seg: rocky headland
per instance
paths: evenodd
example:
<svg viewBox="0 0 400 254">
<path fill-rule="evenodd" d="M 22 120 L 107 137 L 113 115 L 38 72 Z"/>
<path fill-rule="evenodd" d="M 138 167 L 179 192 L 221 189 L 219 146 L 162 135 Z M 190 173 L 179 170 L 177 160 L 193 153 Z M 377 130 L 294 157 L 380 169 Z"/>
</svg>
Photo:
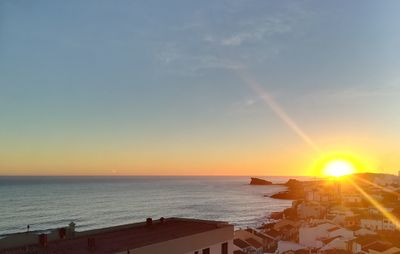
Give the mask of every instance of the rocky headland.
<svg viewBox="0 0 400 254">
<path fill-rule="evenodd" d="M 250 183 L 250 185 L 273 185 L 273 183 L 269 181 L 259 178 L 252 177 Z"/>
<path fill-rule="evenodd" d="M 305 182 L 299 181 L 295 179 L 289 179 L 286 183 L 280 184 L 275 184 L 270 181 L 263 179 L 251 177 L 250 185 L 273 185 L 286 186 L 287 190 L 279 192 L 275 194 L 268 196 L 269 197 L 277 199 L 295 200 L 304 198 L 304 190 L 303 192 Z"/>
</svg>

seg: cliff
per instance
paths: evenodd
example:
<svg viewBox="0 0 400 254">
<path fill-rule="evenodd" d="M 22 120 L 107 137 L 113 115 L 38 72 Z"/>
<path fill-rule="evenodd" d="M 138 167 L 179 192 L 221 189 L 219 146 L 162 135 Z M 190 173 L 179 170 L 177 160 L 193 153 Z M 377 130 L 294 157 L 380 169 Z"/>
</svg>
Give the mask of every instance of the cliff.
<svg viewBox="0 0 400 254">
<path fill-rule="evenodd" d="M 284 185 L 288 187 L 288 190 L 277 193 L 270 196 L 271 198 L 280 199 L 286 199 L 290 200 L 303 199 L 304 197 L 304 183 L 295 179 L 289 179 Z"/>
</svg>

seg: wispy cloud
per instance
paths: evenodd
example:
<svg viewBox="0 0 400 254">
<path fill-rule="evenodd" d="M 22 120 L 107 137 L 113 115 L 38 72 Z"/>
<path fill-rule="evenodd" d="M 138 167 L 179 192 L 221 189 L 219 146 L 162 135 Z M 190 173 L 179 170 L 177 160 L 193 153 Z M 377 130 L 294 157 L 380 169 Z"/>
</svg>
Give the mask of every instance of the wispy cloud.
<svg viewBox="0 0 400 254">
<path fill-rule="evenodd" d="M 219 41 L 220 44 L 224 46 L 239 46 L 246 42 L 255 42 L 264 40 L 271 36 L 288 33 L 292 30 L 292 20 L 288 19 L 278 18 L 267 18 L 262 20 L 250 20 L 241 24 L 242 27 L 239 32 L 234 33 L 226 37 L 221 38 Z"/>
<path fill-rule="evenodd" d="M 158 61 L 165 67 L 163 68 L 172 69 L 176 73 L 188 75 L 196 75 L 206 70 L 213 69 L 226 69 L 233 70 L 237 69 L 242 68 L 241 64 L 233 61 L 228 58 L 220 57 L 210 54 L 191 54 L 186 52 L 177 45 L 173 44 L 166 44 L 159 52 L 157 56 Z"/>
<path fill-rule="evenodd" d="M 328 89 L 315 91 L 311 91 L 302 95 L 301 97 L 297 96 L 293 97 L 293 100 L 306 101 L 312 103 L 335 105 L 362 104 L 368 101 L 372 103 L 385 100 L 392 98 L 396 98 L 400 96 L 400 82 L 396 85 L 392 84 L 382 85 L 369 85 L 368 87 L 360 86 L 349 86 L 341 88 Z"/>
<path fill-rule="evenodd" d="M 182 52 L 180 52 L 178 48 L 175 44 L 171 43 L 165 43 L 162 48 L 158 50 L 158 54 L 156 56 L 159 61 L 163 64 L 169 64 L 175 61 L 180 59 L 182 56 Z"/>
<path fill-rule="evenodd" d="M 276 56 L 284 45 L 277 37 L 291 33 L 300 27 L 301 20 L 309 16 L 304 13 L 303 6 L 300 4 L 289 5 L 281 10 L 273 11 L 259 12 L 251 16 L 247 15 L 239 15 L 243 10 L 243 2 L 236 2 L 234 3 L 226 2 L 226 6 L 202 12 L 197 10 L 192 20 L 188 20 L 178 27 L 172 27 L 170 30 L 172 40 L 163 42 L 160 46 L 156 57 L 165 69 L 174 69 L 174 72 L 185 73 L 189 75 L 198 74 L 205 70 L 218 69 L 236 69 L 241 67 L 241 64 L 246 65 L 246 61 L 252 64 L 260 64 L 271 57 Z M 213 11 L 215 15 L 209 16 Z"/>
</svg>

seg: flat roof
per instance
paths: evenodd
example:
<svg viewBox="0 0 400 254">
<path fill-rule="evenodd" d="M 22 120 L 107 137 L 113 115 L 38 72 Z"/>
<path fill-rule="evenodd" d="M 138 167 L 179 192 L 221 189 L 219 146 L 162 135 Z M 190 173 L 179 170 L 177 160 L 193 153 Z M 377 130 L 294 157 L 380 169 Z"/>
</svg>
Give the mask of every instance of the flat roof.
<svg viewBox="0 0 400 254">
<path fill-rule="evenodd" d="M 235 245 L 240 248 L 243 249 L 250 247 L 250 245 L 246 242 L 245 241 L 238 238 L 235 238 L 233 241 L 234 245 Z"/>
<path fill-rule="evenodd" d="M 27 246 L 23 246 L 6 250 L 1 250 L 0 253 L 4 254 L 11 253 L 27 253 L 26 250 L 33 251 L 38 254 L 51 253 L 58 253 L 81 254 L 93 253 L 88 246 L 88 238 L 95 239 L 95 254 L 107 254 L 130 249 L 134 249 L 157 243 L 214 230 L 218 228 L 233 226 L 225 222 L 176 218 L 168 218 L 162 223 L 158 220 L 154 220 L 151 226 L 147 226 L 146 223 L 136 223 L 134 224 L 117 226 L 104 229 L 79 232 L 76 233 L 77 237 L 61 240 L 49 241 L 46 248 L 41 247 L 37 244 Z"/>
<path fill-rule="evenodd" d="M 367 251 L 371 249 L 377 251 L 382 252 L 387 250 L 393 247 L 395 247 L 394 246 L 388 243 L 379 242 L 375 242 L 363 248 L 362 249 L 362 250 Z"/>
<path fill-rule="evenodd" d="M 257 249 L 262 248 L 263 246 L 262 244 L 257 241 L 253 238 L 249 238 L 245 240 L 246 242 Z"/>
</svg>

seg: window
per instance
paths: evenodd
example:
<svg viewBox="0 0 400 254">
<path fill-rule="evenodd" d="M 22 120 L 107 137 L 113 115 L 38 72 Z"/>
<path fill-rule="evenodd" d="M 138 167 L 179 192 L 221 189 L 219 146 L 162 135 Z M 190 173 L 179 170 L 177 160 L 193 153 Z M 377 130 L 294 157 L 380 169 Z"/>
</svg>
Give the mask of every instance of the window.
<svg viewBox="0 0 400 254">
<path fill-rule="evenodd" d="M 221 254 L 228 254 L 228 243 L 226 242 L 225 244 L 224 242 L 221 246 Z"/>
<path fill-rule="evenodd" d="M 207 248 L 202 250 L 202 254 L 210 254 L 210 248 Z"/>
</svg>

